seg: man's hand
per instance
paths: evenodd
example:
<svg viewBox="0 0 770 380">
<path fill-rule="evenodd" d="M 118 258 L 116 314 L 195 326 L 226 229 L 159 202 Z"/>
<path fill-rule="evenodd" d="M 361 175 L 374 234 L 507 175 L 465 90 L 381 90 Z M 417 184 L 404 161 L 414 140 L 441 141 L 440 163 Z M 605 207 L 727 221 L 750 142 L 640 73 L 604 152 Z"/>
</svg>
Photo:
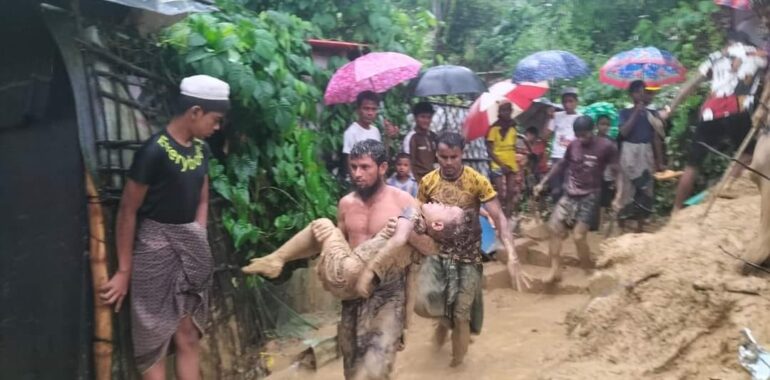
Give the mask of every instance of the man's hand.
<svg viewBox="0 0 770 380">
<path fill-rule="evenodd" d="M 359 296 L 363 298 L 367 298 L 371 296 L 373 289 L 373 282 L 375 275 L 374 271 L 369 268 L 365 268 L 359 277 L 358 281 L 356 285 L 356 292 Z"/>
<path fill-rule="evenodd" d="M 669 106 L 665 106 L 664 109 L 658 111 L 658 114 L 661 120 L 666 121 L 664 120 L 668 120 L 671 115 L 671 109 Z"/>
<path fill-rule="evenodd" d="M 383 124 L 385 128 L 385 132 L 388 137 L 394 138 L 398 136 L 399 132 L 399 128 L 388 120 L 384 118 L 383 123 Z"/>
<path fill-rule="evenodd" d="M 112 278 L 99 289 L 101 301 L 105 304 L 110 305 L 114 304 L 116 314 L 120 311 L 122 303 L 128 291 L 130 277 L 128 272 L 118 271 Z"/>
<path fill-rule="evenodd" d="M 615 198 L 612 203 L 612 207 L 613 211 L 617 213 L 618 212 L 622 209 L 623 205 L 622 205 L 620 197 L 615 197 Z"/>
<path fill-rule="evenodd" d="M 543 184 L 537 184 L 533 189 L 533 196 L 537 198 L 542 193 L 544 186 Z"/>
<path fill-rule="evenodd" d="M 515 252 L 508 252 L 508 262 L 507 267 L 512 283 L 517 291 L 521 291 L 524 289 L 529 289 L 531 286 L 531 277 L 522 269 Z"/>
</svg>

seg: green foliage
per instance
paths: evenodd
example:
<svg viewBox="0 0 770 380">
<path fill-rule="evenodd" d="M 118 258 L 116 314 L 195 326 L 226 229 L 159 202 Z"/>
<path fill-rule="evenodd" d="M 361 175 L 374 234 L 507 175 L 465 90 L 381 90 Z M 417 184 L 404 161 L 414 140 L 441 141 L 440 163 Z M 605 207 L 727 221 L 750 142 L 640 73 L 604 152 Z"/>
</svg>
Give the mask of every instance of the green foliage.
<svg viewBox="0 0 770 380">
<path fill-rule="evenodd" d="M 213 189 L 230 203 L 223 211 L 223 224 L 233 239 L 234 246 L 248 258 L 272 249 L 298 229 L 319 217 L 333 217 L 336 213 L 336 200 L 339 191 L 326 170 L 318 165 L 316 140 L 319 133 L 299 126 L 301 122 L 318 120 L 316 106 L 322 95 L 321 86 L 329 76 L 319 71 L 312 62 L 306 39 L 318 32 L 311 24 L 295 16 L 275 11 L 251 12 L 234 3 L 219 3 L 222 12 L 191 15 L 166 30 L 161 43 L 174 51 L 179 75 L 206 74 L 226 80 L 230 84 L 234 102 L 227 125 L 229 155 L 223 163 L 212 159 L 209 172 Z"/>
</svg>

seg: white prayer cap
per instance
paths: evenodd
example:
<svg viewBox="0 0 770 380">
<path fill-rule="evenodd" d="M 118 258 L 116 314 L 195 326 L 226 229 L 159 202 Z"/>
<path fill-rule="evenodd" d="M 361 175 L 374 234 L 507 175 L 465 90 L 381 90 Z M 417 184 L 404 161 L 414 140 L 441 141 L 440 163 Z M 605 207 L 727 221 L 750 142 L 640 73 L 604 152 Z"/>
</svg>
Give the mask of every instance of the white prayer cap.
<svg viewBox="0 0 770 380">
<path fill-rule="evenodd" d="M 230 89 L 229 85 L 225 82 L 216 78 L 206 75 L 195 75 L 183 79 L 180 85 L 181 94 L 187 96 L 200 99 L 211 100 L 229 100 L 229 95 Z"/>
</svg>

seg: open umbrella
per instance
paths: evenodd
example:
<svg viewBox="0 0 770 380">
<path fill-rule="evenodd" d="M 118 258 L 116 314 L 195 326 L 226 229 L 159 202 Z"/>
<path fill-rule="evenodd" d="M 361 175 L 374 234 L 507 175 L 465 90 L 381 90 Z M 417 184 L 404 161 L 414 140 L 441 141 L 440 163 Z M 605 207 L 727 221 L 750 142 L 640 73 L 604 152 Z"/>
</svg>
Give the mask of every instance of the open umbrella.
<svg viewBox="0 0 770 380">
<path fill-rule="evenodd" d="M 607 135 L 614 140 L 617 136 L 619 131 L 618 130 L 619 117 L 617 109 L 613 104 L 606 102 L 596 102 L 584 107 L 579 108 L 578 112 L 584 115 L 591 117 L 595 123 L 598 122 L 599 117 L 604 116 L 608 117 L 610 121 L 610 128 Z"/>
<path fill-rule="evenodd" d="M 573 54 L 566 51 L 556 50 L 550 50 L 548 51 L 543 51 L 532 54 L 519 61 L 513 74 L 513 81 L 517 83 L 526 82 L 538 82 L 559 79 L 567 79 L 581 77 L 589 74 L 589 70 L 587 64 L 581 59 Z"/>
<path fill-rule="evenodd" d="M 633 80 L 643 80 L 647 86 L 661 86 L 681 82 L 686 79 L 686 70 L 681 64 L 670 52 L 653 47 L 637 48 L 617 54 L 604 64 L 600 70 L 600 81 L 625 90 Z"/>
<path fill-rule="evenodd" d="M 422 65 L 419 61 L 404 54 L 391 52 L 377 52 L 364 55 L 346 64 L 335 72 L 328 84 L 324 96 L 324 101 L 327 105 L 353 102 L 358 94 L 364 91 L 372 91 L 378 93 L 384 92 L 404 81 L 411 79 L 417 76 Z"/>
<path fill-rule="evenodd" d="M 432 96 L 462 94 L 479 94 L 487 90 L 486 86 L 480 78 L 471 70 L 466 67 L 451 65 L 441 65 L 430 68 L 423 72 L 417 80 L 412 83 L 412 95 L 421 97 Z"/>
<path fill-rule="evenodd" d="M 751 0 L 714 0 L 715 4 L 741 10 L 751 10 Z"/>
<path fill-rule="evenodd" d="M 525 110 L 529 108 L 533 101 L 543 95 L 548 91 L 549 87 L 547 82 L 531 83 L 514 83 L 508 79 L 494 84 L 490 87 L 488 92 L 505 98 L 516 105 L 520 108 Z"/>
<path fill-rule="evenodd" d="M 508 88 L 506 92 L 500 92 L 502 87 L 494 88 L 498 93 L 487 92 L 482 94 L 471 106 L 463 124 L 463 132 L 467 141 L 473 140 L 477 138 L 485 136 L 490 126 L 496 122 L 498 118 L 499 105 L 504 102 L 508 102 L 512 104 L 512 116 L 514 118 L 522 113 L 532 105 L 533 100 L 541 96 L 548 91 L 548 87 L 546 83 L 521 83 Z"/>
<path fill-rule="evenodd" d="M 543 97 L 534 100 L 531 106 L 524 112 L 516 117 L 515 120 L 517 124 L 525 128 L 532 127 L 538 128 L 540 134 L 543 132 L 542 128 L 549 117 L 548 113 L 546 111 L 547 108 L 552 107 L 557 111 L 563 110 L 561 105 L 551 102 L 550 99 Z"/>
</svg>

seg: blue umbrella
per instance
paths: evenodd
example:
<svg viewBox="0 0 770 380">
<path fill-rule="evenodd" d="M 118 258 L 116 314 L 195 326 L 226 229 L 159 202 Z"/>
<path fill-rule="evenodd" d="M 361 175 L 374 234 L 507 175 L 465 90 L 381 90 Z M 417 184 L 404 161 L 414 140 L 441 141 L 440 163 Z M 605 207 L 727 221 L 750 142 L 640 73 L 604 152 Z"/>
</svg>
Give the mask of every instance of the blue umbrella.
<svg viewBox="0 0 770 380">
<path fill-rule="evenodd" d="M 565 51 L 557 50 L 551 50 L 547 51 L 543 51 L 527 56 L 518 63 L 513 74 L 513 81 L 517 83 L 526 82 L 537 82 L 556 79 L 568 79 L 588 75 L 589 71 L 587 64 L 581 59 L 573 54 Z"/>
</svg>

